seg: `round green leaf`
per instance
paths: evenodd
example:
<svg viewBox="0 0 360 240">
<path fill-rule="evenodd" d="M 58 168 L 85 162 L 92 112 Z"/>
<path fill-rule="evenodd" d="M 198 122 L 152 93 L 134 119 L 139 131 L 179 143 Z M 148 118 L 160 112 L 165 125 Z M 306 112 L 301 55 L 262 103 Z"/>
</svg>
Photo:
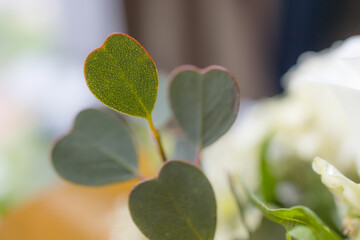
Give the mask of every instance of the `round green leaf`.
<svg viewBox="0 0 360 240">
<path fill-rule="evenodd" d="M 162 168 L 157 178 L 140 183 L 132 190 L 129 201 L 129 206 L 132 218 L 141 231 L 151 240 L 210 240 L 214 238 L 216 223 L 216 204 L 213 190 L 208 180 L 201 170 L 192 164 L 181 161 L 168 161 Z"/>
<path fill-rule="evenodd" d="M 118 33 L 109 36 L 101 47 L 93 51 L 86 60 L 85 65 L 85 77 L 89 88 L 94 95 L 102 102 L 109 107 L 126 114 L 144 118 L 148 118 L 151 114 L 156 100 L 158 88 L 158 74 L 155 64 L 150 56 L 142 46 L 134 39 L 124 34 Z"/>
<path fill-rule="evenodd" d="M 183 66 L 173 71 L 170 89 L 170 102 L 175 116 L 180 126 L 191 140 L 195 142 L 199 148 L 205 147 L 217 140 L 221 136 L 229 129 L 236 118 L 238 112 L 240 99 L 240 92 L 236 81 L 230 73 L 225 68 L 218 66 L 211 66 L 202 70 L 192 66 Z"/>
<path fill-rule="evenodd" d="M 122 181 L 134 178 L 138 175 L 137 155 L 131 138 L 127 130 L 123 125 L 121 121 L 114 116 L 104 112 L 90 109 L 80 112 L 75 121 L 74 127 L 70 134 L 59 140 L 54 147 L 52 153 L 52 160 L 55 170 L 64 178 L 74 183 L 86 185 L 103 185 Z"/>
</svg>

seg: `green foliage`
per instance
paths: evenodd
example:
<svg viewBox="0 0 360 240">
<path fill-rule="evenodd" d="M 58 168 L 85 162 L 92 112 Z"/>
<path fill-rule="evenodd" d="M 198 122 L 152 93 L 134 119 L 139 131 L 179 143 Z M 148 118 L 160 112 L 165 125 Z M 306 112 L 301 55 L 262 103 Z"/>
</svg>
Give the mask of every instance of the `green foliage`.
<svg viewBox="0 0 360 240">
<path fill-rule="evenodd" d="M 334 199 L 329 191 L 322 183 L 319 176 L 312 170 L 310 162 L 305 161 L 297 159 L 292 159 L 291 166 L 289 166 L 285 176 L 282 176 L 281 180 L 292 184 L 298 187 L 299 195 L 300 196 L 296 204 L 299 205 L 303 205 L 311 208 L 330 228 L 335 230 L 339 235 L 342 235 L 342 232 L 339 227 L 338 219 L 338 213 L 336 209 L 336 205 Z"/>
<path fill-rule="evenodd" d="M 276 179 L 273 175 L 270 169 L 269 165 L 267 161 L 267 151 L 271 140 L 271 136 L 268 136 L 263 142 L 261 147 L 260 156 L 260 164 L 261 188 L 264 199 L 267 203 L 278 203 L 276 196 Z"/>
<path fill-rule="evenodd" d="M 299 226 L 304 226 L 311 230 L 313 234 L 317 240 L 340 240 L 341 238 L 324 223 L 316 214 L 306 207 L 298 206 L 286 209 L 285 208 L 277 209 L 270 209 L 267 207 L 259 200 L 247 190 L 246 190 L 251 202 L 261 211 L 266 218 L 280 224 L 284 226 L 287 231 L 291 233 L 290 231 Z"/>
<path fill-rule="evenodd" d="M 312 230 L 307 227 L 303 226 L 297 226 L 290 230 L 287 234 L 288 239 L 290 240 L 291 238 L 292 237 L 297 240 L 315 240 L 317 239 Z"/>
<path fill-rule="evenodd" d="M 211 66 L 205 69 L 201 70 L 191 66 L 184 66 L 173 71 L 169 92 L 171 106 L 175 117 L 180 126 L 191 140 L 196 143 L 198 148 L 206 147 L 215 141 L 229 129 L 236 118 L 238 112 L 240 99 L 240 92 L 235 79 L 225 68 L 217 66 Z"/>
<path fill-rule="evenodd" d="M 158 108 L 154 112 L 154 123 L 152 118 L 152 114 L 157 97 L 159 84 L 156 66 L 144 48 L 134 39 L 124 34 L 113 34 L 107 38 L 104 44 L 89 55 L 85 63 L 85 77 L 90 90 L 99 100 L 109 107 L 123 113 L 146 119 L 164 163 L 157 177 L 140 182 L 131 192 L 129 199 L 129 207 L 133 220 L 140 230 L 151 240 L 214 240 L 216 225 L 216 204 L 214 192 L 207 178 L 197 166 L 183 161 L 168 161 L 164 152 L 159 133 L 154 124 L 164 125 L 168 120 L 167 107 L 164 94 L 159 94 Z M 75 183 L 94 186 L 109 184 L 139 177 L 136 151 L 128 130 L 118 118 L 110 114 L 95 110 L 85 110 L 78 115 L 72 131 L 55 144 L 52 153 L 52 161 L 57 172 L 66 179 Z M 200 150 L 214 142 L 230 128 L 238 113 L 240 98 L 240 91 L 234 78 L 224 67 L 212 66 L 201 70 L 191 66 L 185 66 L 174 70 L 169 87 L 170 104 L 175 118 L 181 128 L 193 143 L 190 144 L 178 136 L 173 139 L 178 139 L 175 156 L 182 156 L 190 161 L 196 155 L 196 165 L 200 166 Z M 312 211 L 305 207 L 295 207 L 287 209 L 269 209 L 254 196 L 248 193 L 251 202 L 261 210 L 265 217 L 284 226 L 288 232 L 288 238 L 319 240 L 340 240 L 339 236 L 323 223 Z M 276 182 L 267 163 L 266 154 L 269 138 L 263 144 L 260 161 L 263 194 L 267 202 L 276 202 L 275 190 Z M 243 208 L 242 204 L 237 197 L 240 213 Z M 249 235 L 253 234 L 248 226 Z M 165 89 L 164 80 L 161 89 Z M 250 237 L 257 238 L 256 233 Z"/>
<path fill-rule="evenodd" d="M 72 131 L 66 136 L 56 143 L 52 152 L 52 161 L 56 171 L 64 178 L 74 183 L 86 185 L 101 185 L 113 183 L 135 178 L 138 174 L 137 158 L 133 142 L 126 128 L 122 122 L 114 116 L 104 112 L 95 110 L 83 110 L 77 117 Z"/>
<path fill-rule="evenodd" d="M 282 207 L 290 205 L 286 200 L 276 195 L 276 189 L 280 184 L 285 183 L 295 187 L 298 192 L 298 195 L 295 202 L 291 202 L 291 206 L 296 205 L 303 205 L 309 207 L 330 227 L 335 230 L 338 234 L 342 235 L 338 225 L 336 207 L 331 194 L 321 182 L 318 175 L 313 171 L 309 162 L 299 159 L 294 156 L 289 157 L 288 161 L 292 164 L 281 166 L 282 174 L 275 177 L 274 172 L 279 167 L 279 163 L 271 163 L 268 159 L 268 149 L 273 135 L 269 134 L 263 141 L 260 151 L 260 167 L 261 187 L 260 185 L 262 196 L 266 203 L 275 204 Z"/>
<path fill-rule="evenodd" d="M 286 240 L 286 230 L 280 225 L 274 222 L 269 220 L 266 218 L 262 218 L 261 222 L 257 229 L 252 233 L 251 238 L 247 239 L 248 240 L 265 240 L 269 239 L 274 240 Z"/>
<path fill-rule="evenodd" d="M 155 64 L 152 59 L 143 47 L 134 39 L 124 34 L 117 33 L 110 35 L 102 46 L 91 53 L 86 60 L 85 65 L 85 77 L 89 88 L 94 95 L 102 102 L 109 107 L 126 114 L 144 118 L 149 118 L 155 104 L 158 90 L 158 74 Z"/>
<path fill-rule="evenodd" d="M 209 240 L 214 238 L 216 222 L 216 205 L 214 193 L 209 182 L 200 169 L 188 163 L 181 161 L 168 161 L 162 168 L 157 178 L 140 183 L 133 190 L 130 196 L 129 202 L 129 206 L 132 218 L 141 231 L 151 240 L 185 240 Z"/>
</svg>

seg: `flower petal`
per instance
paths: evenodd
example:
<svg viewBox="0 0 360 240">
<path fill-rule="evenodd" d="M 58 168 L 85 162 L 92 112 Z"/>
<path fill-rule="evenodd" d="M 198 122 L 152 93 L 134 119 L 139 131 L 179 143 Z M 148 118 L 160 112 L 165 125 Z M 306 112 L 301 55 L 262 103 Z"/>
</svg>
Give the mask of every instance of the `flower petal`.
<svg viewBox="0 0 360 240">
<path fill-rule="evenodd" d="M 360 185 L 354 182 L 347 178 L 332 165 L 325 160 L 319 157 L 316 157 L 313 162 L 313 170 L 321 176 L 321 180 L 334 194 L 337 197 L 346 204 L 351 207 L 355 210 L 360 212 Z"/>
</svg>

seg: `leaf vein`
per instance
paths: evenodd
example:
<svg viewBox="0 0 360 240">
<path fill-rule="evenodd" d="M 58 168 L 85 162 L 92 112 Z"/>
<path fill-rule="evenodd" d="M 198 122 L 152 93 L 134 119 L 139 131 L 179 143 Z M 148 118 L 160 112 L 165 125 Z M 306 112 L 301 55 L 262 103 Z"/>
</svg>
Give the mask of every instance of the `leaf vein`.
<svg viewBox="0 0 360 240">
<path fill-rule="evenodd" d="M 104 49 L 108 54 L 117 64 L 115 65 L 118 70 L 119 70 L 119 74 L 122 79 L 124 79 L 134 97 L 137 99 L 140 104 L 140 105 L 143 109 L 146 115 L 149 116 L 150 114 L 147 109 L 141 98 L 139 96 L 133 85 L 129 79 L 126 76 L 123 71 L 118 65 L 120 65 L 116 58 L 105 48 Z"/>
<path fill-rule="evenodd" d="M 182 218 L 181 218 L 192 231 L 199 240 L 203 240 L 203 239 L 200 234 L 188 219 L 185 213 L 182 212 L 180 208 L 176 203 L 176 202 L 171 193 L 165 185 L 158 179 L 159 184 L 165 189 L 165 191 L 168 195 L 168 196 L 172 203 L 174 207 L 179 214 Z"/>
</svg>

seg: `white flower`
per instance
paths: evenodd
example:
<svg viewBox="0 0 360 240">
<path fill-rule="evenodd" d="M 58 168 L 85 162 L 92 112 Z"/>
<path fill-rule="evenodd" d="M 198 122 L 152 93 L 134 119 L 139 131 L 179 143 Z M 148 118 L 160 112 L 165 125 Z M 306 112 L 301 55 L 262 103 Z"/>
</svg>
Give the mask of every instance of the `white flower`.
<svg viewBox="0 0 360 240">
<path fill-rule="evenodd" d="M 328 92 L 315 93 L 302 87 L 286 95 L 263 100 L 254 104 L 243 114 L 226 135 L 217 142 L 205 150 L 203 164 L 205 172 L 212 184 L 217 197 L 218 209 L 218 219 L 217 236 L 225 236 L 242 238 L 246 237 L 246 232 L 238 215 L 238 210 L 228 186 L 227 176 L 228 172 L 245 180 L 248 186 L 254 192 L 259 186 L 259 163 L 261 147 L 266 138 L 271 134 L 271 141 L 268 151 L 268 160 L 275 166 L 283 166 L 275 168 L 273 174 L 280 177 L 286 174 L 289 169 L 293 167 L 292 160 L 298 159 L 310 162 L 314 156 L 318 155 L 329 159 L 333 162 L 343 162 L 342 169 L 347 170 L 351 165 L 352 155 L 340 147 L 343 140 L 346 135 L 346 126 L 341 109 L 333 97 L 329 99 Z M 258 214 L 253 211 L 249 214 L 254 216 L 251 224 L 255 229 L 260 219 Z M 327 111 L 327 107 L 322 106 L 331 103 L 332 108 Z M 293 199 L 290 204 L 297 201 Z M 329 124 L 328 119 L 333 120 Z M 280 200 L 287 201 L 285 198 Z"/>
<path fill-rule="evenodd" d="M 313 162 L 313 170 L 321 176 L 321 180 L 335 196 L 337 200 L 338 206 L 343 219 L 343 225 L 344 233 L 351 237 L 351 239 L 357 238 L 359 233 L 360 227 L 360 222 L 359 218 L 360 214 L 360 185 L 354 182 L 346 177 L 332 165 L 322 158 L 316 157 Z"/>
<path fill-rule="evenodd" d="M 321 177 L 322 182 L 328 187 L 337 198 L 348 205 L 359 213 L 360 213 L 360 184 L 355 183 L 346 177 L 332 165 L 323 159 L 318 157 L 316 157 L 313 162 L 313 170 L 318 173 Z"/>
<path fill-rule="evenodd" d="M 267 153 L 269 161 L 276 167 L 274 174 L 280 177 L 288 171 L 293 166 L 290 161 L 296 159 L 311 161 L 316 155 L 327 159 L 345 172 L 351 170 L 354 160 L 360 152 L 360 109 L 355 102 L 360 102 L 360 97 L 357 93 L 360 89 L 360 37 L 355 37 L 346 41 L 341 45 L 337 44 L 332 48 L 319 53 L 307 53 L 301 56 L 297 65 L 288 72 L 285 76 L 287 87 L 284 95 L 271 98 L 256 102 L 243 114 L 228 133 L 204 152 L 204 169 L 214 187 L 219 207 L 219 231 L 227 232 L 229 236 L 239 236 L 245 232 L 233 229 L 226 228 L 224 223 L 232 222 L 234 226 L 239 220 L 236 216 L 237 209 L 228 187 L 227 178 L 228 172 L 239 175 L 250 184 L 250 189 L 256 189 L 259 182 L 259 174 L 258 165 L 261 146 L 264 140 L 271 134 L 271 142 Z"/>
<path fill-rule="evenodd" d="M 203 168 L 212 185 L 215 192 L 217 203 L 217 227 L 215 239 L 243 239 L 247 237 L 247 231 L 239 215 L 239 210 L 229 185 L 228 175 L 240 176 L 245 179 L 251 189 L 255 189 L 257 185 L 257 170 L 258 163 L 254 155 L 255 151 L 253 142 L 257 143 L 258 139 L 255 132 L 252 136 L 254 138 L 246 140 L 242 135 L 243 129 L 241 124 L 235 123 L 234 125 L 225 136 L 204 151 Z M 261 219 L 261 215 L 253 211 L 249 211 L 244 214 L 247 219 L 248 224 L 256 228 Z"/>
<path fill-rule="evenodd" d="M 324 108 L 318 112 L 324 116 L 324 123 L 333 125 L 333 129 L 339 128 L 344 132 L 339 138 L 338 147 L 341 151 L 342 155 L 338 156 L 338 161 L 332 161 L 335 166 L 343 168 L 344 162 L 351 166 L 346 158 L 354 158 L 358 166 L 358 174 L 360 167 L 360 109 L 358 106 L 360 103 L 360 36 L 356 36 L 346 40 L 342 43 L 337 43 L 331 48 L 318 53 L 308 53 L 303 55 L 296 66 L 286 74 L 286 78 L 289 92 L 296 92 L 300 89 L 306 89 L 315 93 L 327 93 L 328 97 L 322 100 L 321 99 L 313 104 L 321 104 Z M 331 164 L 320 158 L 316 158 L 313 162 L 313 168 L 317 173 L 321 175 L 322 182 L 329 188 L 336 197 L 338 203 L 338 207 L 344 220 L 343 224 L 346 232 L 353 238 L 357 236 L 359 231 L 358 217 L 360 216 L 360 185 L 347 178 Z M 337 114 L 332 116 L 328 115 L 334 108 L 338 109 Z M 338 127 L 338 125 L 343 126 L 343 129 Z"/>
<path fill-rule="evenodd" d="M 345 40 L 342 44 L 337 43 L 331 48 L 319 53 L 308 53 L 301 56 L 297 65 L 285 76 L 288 83 L 288 88 L 290 92 L 297 91 L 298 88 L 306 88 L 318 92 L 328 92 L 328 95 L 333 95 L 331 102 L 327 102 L 328 97 L 322 104 L 324 111 L 328 112 L 332 111 L 333 106 L 340 109 L 338 116 L 343 116 L 345 121 L 344 126 L 346 126 L 347 136 L 342 138 L 341 148 L 351 154 L 355 154 L 358 163 L 360 163 L 360 109 L 358 106 L 360 103 L 360 36 L 356 36 Z M 335 122 L 331 117 L 326 119 L 328 123 Z"/>
</svg>

